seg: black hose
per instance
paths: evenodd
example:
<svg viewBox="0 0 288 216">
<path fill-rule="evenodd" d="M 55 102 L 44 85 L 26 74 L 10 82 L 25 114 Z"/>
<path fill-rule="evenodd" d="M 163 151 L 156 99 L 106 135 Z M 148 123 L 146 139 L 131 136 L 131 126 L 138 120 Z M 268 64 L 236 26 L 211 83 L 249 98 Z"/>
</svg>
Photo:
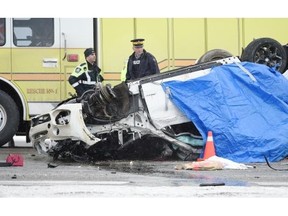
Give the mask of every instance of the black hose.
<svg viewBox="0 0 288 216">
<path fill-rule="evenodd" d="M 264 156 L 266 162 L 268 166 L 269 167 L 274 170 L 277 171 L 288 171 L 288 169 L 281 169 L 273 168 L 268 161 L 268 160 L 266 156 Z"/>
</svg>

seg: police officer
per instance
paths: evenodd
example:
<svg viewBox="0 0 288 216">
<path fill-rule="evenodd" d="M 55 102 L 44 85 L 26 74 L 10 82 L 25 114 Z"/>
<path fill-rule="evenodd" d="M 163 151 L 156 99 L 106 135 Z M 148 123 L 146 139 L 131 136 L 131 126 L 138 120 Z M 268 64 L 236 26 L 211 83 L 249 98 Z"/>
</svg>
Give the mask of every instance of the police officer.
<svg viewBox="0 0 288 216">
<path fill-rule="evenodd" d="M 101 82 L 105 79 L 100 75 L 101 70 L 96 64 L 96 56 L 95 51 L 91 48 L 87 48 L 84 52 L 86 62 L 83 63 L 79 65 L 75 68 L 73 72 L 70 76 L 68 80 L 71 85 L 73 86 L 76 91 L 78 97 L 79 97 L 86 91 L 95 87 L 96 82 Z"/>
<path fill-rule="evenodd" d="M 129 57 L 127 65 L 126 80 L 126 81 L 131 80 L 137 79 L 142 77 L 158 73 L 160 73 L 160 72 L 156 58 L 150 53 L 143 49 L 143 43 L 144 39 L 133 39 L 131 41 L 133 45 L 133 50 L 134 52 Z"/>
</svg>

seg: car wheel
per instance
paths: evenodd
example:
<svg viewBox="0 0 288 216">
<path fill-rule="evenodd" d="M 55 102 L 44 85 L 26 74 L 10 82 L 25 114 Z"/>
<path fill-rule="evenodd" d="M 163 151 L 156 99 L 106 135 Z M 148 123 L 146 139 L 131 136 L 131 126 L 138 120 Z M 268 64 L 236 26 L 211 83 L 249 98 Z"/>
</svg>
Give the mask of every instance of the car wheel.
<svg viewBox="0 0 288 216">
<path fill-rule="evenodd" d="M 279 72 L 283 73 L 285 70 L 287 62 L 287 56 L 286 52 L 284 48 L 280 43 L 275 40 L 271 38 L 258 38 L 260 39 L 256 39 L 249 43 L 247 47 L 243 50 L 241 57 L 241 61 L 245 61 L 257 63 L 266 65 L 269 67 L 275 67 Z"/>
<path fill-rule="evenodd" d="M 0 90 L 0 146 L 4 146 L 7 142 L 11 141 L 13 137 L 16 133 L 18 129 L 19 121 L 19 111 L 16 104 L 12 98 L 6 93 L 5 92 Z"/>
<path fill-rule="evenodd" d="M 221 49 L 215 49 L 211 50 L 202 55 L 197 61 L 196 64 L 197 62 L 197 64 L 206 62 L 213 61 L 229 57 L 234 56 L 231 53 L 225 50 Z"/>
</svg>

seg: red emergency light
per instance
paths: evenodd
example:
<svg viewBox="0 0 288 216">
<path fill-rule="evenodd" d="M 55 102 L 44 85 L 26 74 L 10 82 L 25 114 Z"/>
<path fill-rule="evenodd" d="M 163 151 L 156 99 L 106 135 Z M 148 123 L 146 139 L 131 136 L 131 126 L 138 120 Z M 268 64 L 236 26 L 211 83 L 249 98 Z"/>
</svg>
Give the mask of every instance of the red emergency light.
<svg viewBox="0 0 288 216">
<path fill-rule="evenodd" d="M 78 62 L 79 59 L 78 54 L 68 54 L 67 57 L 67 61 L 70 62 Z"/>
</svg>

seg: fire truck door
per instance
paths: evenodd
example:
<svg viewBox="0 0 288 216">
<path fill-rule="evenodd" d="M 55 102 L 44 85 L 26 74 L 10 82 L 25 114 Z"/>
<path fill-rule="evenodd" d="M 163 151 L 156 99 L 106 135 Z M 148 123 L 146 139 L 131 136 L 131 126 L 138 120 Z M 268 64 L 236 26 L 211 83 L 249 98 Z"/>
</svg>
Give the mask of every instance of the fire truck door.
<svg viewBox="0 0 288 216">
<path fill-rule="evenodd" d="M 11 46 L 12 80 L 16 81 L 26 96 L 31 114 L 38 114 L 52 109 L 61 99 L 61 78 L 60 67 L 61 69 L 59 26 L 59 19 L 49 18 L 15 18 L 11 20 Z"/>
</svg>

